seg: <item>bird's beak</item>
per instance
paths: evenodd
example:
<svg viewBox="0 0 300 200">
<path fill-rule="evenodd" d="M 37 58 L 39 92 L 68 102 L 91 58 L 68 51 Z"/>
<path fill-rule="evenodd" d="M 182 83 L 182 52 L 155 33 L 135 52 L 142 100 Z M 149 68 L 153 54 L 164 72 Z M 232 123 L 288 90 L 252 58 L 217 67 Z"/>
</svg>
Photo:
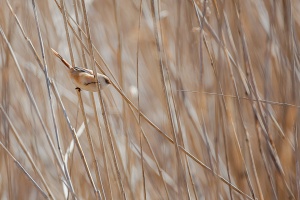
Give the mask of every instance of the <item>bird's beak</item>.
<svg viewBox="0 0 300 200">
<path fill-rule="evenodd" d="M 111 84 L 111 81 L 107 78 L 105 78 L 105 83 L 107 84 Z"/>
</svg>

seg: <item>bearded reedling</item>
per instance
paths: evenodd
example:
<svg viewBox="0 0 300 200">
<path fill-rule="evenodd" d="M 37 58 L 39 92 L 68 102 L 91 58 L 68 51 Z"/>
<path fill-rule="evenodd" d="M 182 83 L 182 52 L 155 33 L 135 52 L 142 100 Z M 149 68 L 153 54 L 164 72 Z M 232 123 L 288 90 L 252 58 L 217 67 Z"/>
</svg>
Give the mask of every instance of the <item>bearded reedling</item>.
<svg viewBox="0 0 300 200">
<path fill-rule="evenodd" d="M 59 58 L 64 64 L 67 68 L 70 76 L 77 89 L 80 89 L 92 92 L 97 92 L 97 80 L 101 87 L 99 88 L 103 89 L 111 83 L 109 78 L 103 74 L 97 73 L 96 79 L 95 79 L 93 71 L 89 69 L 78 67 L 74 67 L 70 64 L 58 53 L 53 49 L 51 48 L 55 56 Z"/>
</svg>

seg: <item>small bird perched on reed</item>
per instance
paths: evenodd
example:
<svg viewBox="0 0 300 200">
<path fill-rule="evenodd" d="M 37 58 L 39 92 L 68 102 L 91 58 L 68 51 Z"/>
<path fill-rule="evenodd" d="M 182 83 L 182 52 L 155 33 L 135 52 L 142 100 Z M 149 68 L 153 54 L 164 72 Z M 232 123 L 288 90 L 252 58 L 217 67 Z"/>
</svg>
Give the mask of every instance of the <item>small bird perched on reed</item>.
<svg viewBox="0 0 300 200">
<path fill-rule="evenodd" d="M 57 56 L 65 65 L 68 69 L 69 74 L 72 80 L 76 87 L 76 89 L 80 89 L 85 90 L 92 92 L 96 92 L 97 90 L 97 81 L 100 85 L 101 87 L 100 88 L 102 89 L 107 86 L 111 83 L 109 78 L 103 74 L 97 73 L 97 80 L 95 78 L 94 75 L 93 71 L 89 69 L 78 67 L 74 67 L 70 64 L 58 53 L 53 49 L 51 48 L 55 56 Z"/>
</svg>

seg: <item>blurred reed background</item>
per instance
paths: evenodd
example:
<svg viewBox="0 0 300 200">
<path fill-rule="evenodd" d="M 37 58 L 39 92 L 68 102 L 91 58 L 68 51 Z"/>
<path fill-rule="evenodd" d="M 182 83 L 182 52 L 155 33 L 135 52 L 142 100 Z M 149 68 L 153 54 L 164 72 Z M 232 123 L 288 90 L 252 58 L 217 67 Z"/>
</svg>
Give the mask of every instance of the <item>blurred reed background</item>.
<svg viewBox="0 0 300 200">
<path fill-rule="evenodd" d="M 280 199 L 300 199 L 300 150 L 298 145 L 300 120 L 299 113 L 299 48 L 300 2 L 295 0 L 254 0 L 250 1 L 234 0 L 112 0 L 68 0 L 30 1 L 0 0 L 0 146 L 0 199 Z M 98 93 L 80 92 L 76 91 L 63 65 L 51 52 L 52 47 L 73 65 L 89 68 L 105 74 L 112 80 L 113 84 Z"/>
</svg>

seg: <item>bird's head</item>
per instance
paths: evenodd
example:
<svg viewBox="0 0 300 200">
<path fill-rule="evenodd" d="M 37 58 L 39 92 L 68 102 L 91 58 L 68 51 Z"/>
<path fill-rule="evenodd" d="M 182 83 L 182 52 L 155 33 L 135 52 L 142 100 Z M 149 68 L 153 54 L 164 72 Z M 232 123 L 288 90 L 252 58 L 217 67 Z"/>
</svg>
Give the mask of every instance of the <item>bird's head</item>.
<svg viewBox="0 0 300 200">
<path fill-rule="evenodd" d="M 106 76 L 102 74 L 97 74 L 97 78 L 99 83 L 101 86 L 101 88 L 103 88 L 109 85 L 110 83 L 111 85 L 111 83 L 110 79 Z"/>
</svg>

